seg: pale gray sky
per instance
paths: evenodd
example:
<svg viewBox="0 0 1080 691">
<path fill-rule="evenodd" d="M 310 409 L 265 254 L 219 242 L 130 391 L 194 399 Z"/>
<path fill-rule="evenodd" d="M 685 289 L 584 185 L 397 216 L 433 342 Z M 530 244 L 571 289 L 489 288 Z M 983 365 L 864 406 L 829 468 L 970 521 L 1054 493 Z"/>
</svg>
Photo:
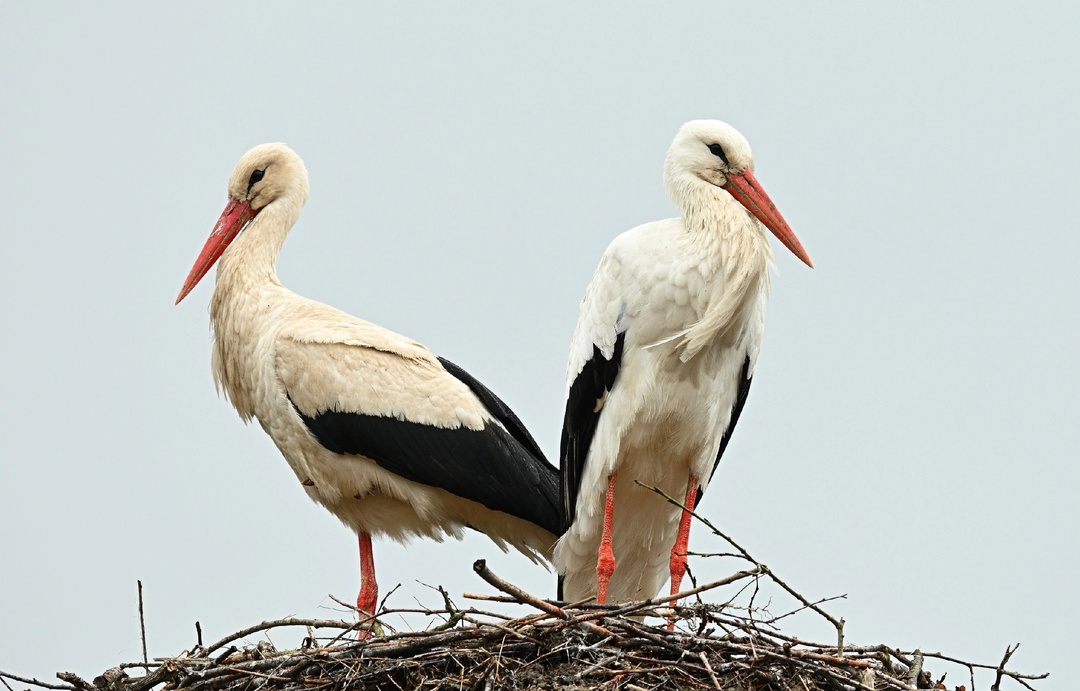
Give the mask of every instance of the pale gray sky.
<svg viewBox="0 0 1080 691">
<path fill-rule="evenodd" d="M 779 247 L 764 348 L 750 400 L 702 510 L 808 596 L 849 595 L 830 609 L 848 620 L 848 638 L 996 661 L 1009 642 L 1022 642 L 1016 667 L 1056 673 L 1042 689 L 1066 689 L 1074 618 L 1080 615 L 1078 469 L 1080 235 L 1074 209 L 1080 178 L 1079 10 L 1075 3 L 736 4 L 728 3 L 545 5 L 196 3 L 31 3 L 3 0 L 0 15 L 0 203 L 4 211 L 0 287 L 6 395 L 0 398 L 0 668 L 47 679 L 60 669 L 87 675 L 140 656 L 134 581 L 144 581 L 150 654 L 167 655 L 192 645 L 196 619 L 210 638 L 283 614 L 337 616 L 326 594 L 354 598 L 358 579 L 354 538 L 306 495 L 259 427 L 245 427 L 209 379 L 208 281 L 176 308 L 172 300 L 225 201 L 225 180 L 241 153 L 263 141 L 286 141 L 306 160 L 312 196 L 278 266 L 287 286 L 415 338 L 476 374 L 514 406 L 552 458 L 557 455 L 566 352 L 581 294 L 609 240 L 634 225 L 674 214 L 661 186 L 661 159 L 679 124 L 693 118 L 722 118 L 742 130 L 754 148 L 759 178 L 814 258 L 812 272 Z M 536 592 L 549 592 L 550 576 L 475 535 L 462 543 L 375 544 L 381 585 L 428 598 L 416 581 L 445 584 L 453 594 L 486 588 L 469 570 L 475 557 Z M 692 545 L 715 547 L 699 528 Z"/>
</svg>

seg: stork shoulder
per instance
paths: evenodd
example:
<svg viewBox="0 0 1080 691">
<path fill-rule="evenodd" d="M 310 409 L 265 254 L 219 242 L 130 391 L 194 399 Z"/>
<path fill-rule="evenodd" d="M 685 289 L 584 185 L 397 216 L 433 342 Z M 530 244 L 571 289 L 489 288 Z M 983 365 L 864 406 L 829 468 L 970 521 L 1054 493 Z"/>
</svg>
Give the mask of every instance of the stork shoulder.
<svg viewBox="0 0 1080 691">
<path fill-rule="evenodd" d="M 279 339 L 303 343 L 340 344 L 376 350 L 397 355 L 402 358 L 435 363 L 436 358 L 427 348 L 415 341 L 390 330 L 326 305 L 310 301 L 292 308 L 277 332 Z"/>
<path fill-rule="evenodd" d="M 626 309 L 626 298 L 623 285 L 624 253 L 621 248 L 625 242 L 626 232 L 615 239 L 606 250 L 586 289 L 579 306 L 578 316 L 570 346 L 567 369 L 567 387 L 571 384 L 588 361 L 593 357 L 595 347 L 607 358 L 612 357 L 618 332 L 624 325 Z"/>
<path fill-rule="evenodd" d="M 294 406 L 308 417 L 327 411 L 361 413 L 447 428 L 482 429 L 489 414 L 467 385 L 447 372 L 437 358 L 420 344 L 388 330 L 341 313 L 346 319 L 338 321 L 296 319 L 278 333 L 274 349 L 274 367 L 279 381 Z"/>
</svg>

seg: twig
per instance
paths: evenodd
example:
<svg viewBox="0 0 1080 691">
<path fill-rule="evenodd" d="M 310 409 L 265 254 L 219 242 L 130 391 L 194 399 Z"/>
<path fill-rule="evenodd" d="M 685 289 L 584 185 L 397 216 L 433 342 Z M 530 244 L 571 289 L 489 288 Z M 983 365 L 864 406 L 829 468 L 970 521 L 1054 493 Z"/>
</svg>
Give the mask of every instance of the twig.
<svg viewBox="0 0 1080 691">
<path fill-rule="evenodd" d="M 655 644 L 676 655 L 681 655 L 683 651 L 676 643 L 666 640 L 665 635 L 675 639 L 676 637 L 665 630 L 663 634 L 650 631 L 644 626 L 631 619 L 626 618 L 622 618 L 613 622 L 623 629 L 631 631 L 638 636 L 647 640 Z"/>
<path fill-rule="evenodd" d="M 924 660 L 922 653 L 917 648 L 913 655 L 913 661 L 903 680 L 913 687 L 918 688 L 919 684 L 919 678 L 922 671 L 922 667 Z"/>
<path fill-rule="evenodd" d="M 143 662 L 148 664 L 147 644 L 144 611 L 143 588 L 141 579 L 137 579 L 138 597 L 138 606 L 140 625 L 141 640 L 142 646 Z"/>
<path fill-rule="evenodd" d="M 647 600 L 628 603 L 623 605 L 613 606 L 587 614 L 576 617 L 574 621 L 584 621 L 628 614 L 660 605 L 666 606 L 672 600 L 682 599 L 738 581 L 762 573 L 757 570 L 741 571 L 719 580 L 672 595 L 661 596 Z"/>
<path fill-rule="evenodd" d="M 705 558 L 721 558 L 725 557 L 734 558 L 744 558 L 743 555 L 730 552 L 705 552 L 687 551 L 685 556 L 693 556 Z"/>
<path fill-rule="evenodd" d="M 553 614 L 566 621 L 574 620 L 570 615 L 558 606 L 548 603 L 522 590 L 516 586 L 496 576 L 486 565 L 486 560 L 480 559 L 475 561 L 473 567 L 474 571 L 490 584 L 501 591 L 548 613 Z M 584 621 L 580 624 L 591 632 L 610 636 L 610 632 L 602 627 Z"/>
<path fill-rule="evenodd" d="M 136 679 L 126 686 L 126 691 L 148 691 L 158 684 L 172 677 L 177 671 L 175 664 L 163 664 L 152 672 L 146 675 L 140 679 Z"/>
<path fill-rule="evenodd" d="M 995 680 L 991 687 L 991 691 L 1000 691 L 1000 683 L 1005 672 L 1005 666 L 1011 657 L 1019 647 L 1019 643 L 1014 646 L 1007 646 L 1001 662 L 997 665 Z"/>
<path fill-rule="evenodd" d="M 510 604 L 524 604 L 512 597 L 504 595 L 495 595 L 466 592 L 462 594 L 462 598 L 473 600 L 494 602 Z"/>
<path fill-rule="evenodd" d="M 761 620 L 761 624 L 771 625 L 785 618 L 792 616 L 809 608 L 805 605 L 780 615 L 776 616 L 769 619 Z M 837 600 L 847 599 L 847 595 L 839 595 L 837 596 L 833 596 L 821 598 L 813 603 L 817 605 Z"/>
<path fill-rule="evenodd" d="M 704 652 L 699 652 L 699 657 L 708 673 L 716 691 L 722 691 L 722 688 L 708 659 Z"/>
<path fill-rule="evenodd" d="M 442 624 L 434 627 L 430 630 L 435 631 L 439 631 L 453 628 L 464 618 L 465 614 L 455 608 L 447 592 L 442 586 L 438 586 L 437 590 L 443 598 L 446 609 L 450 614 L 449 618 Z"/>
<path fill-rule="evenodd" d="M 292 682 L 292 678 L 265 674 L 251 670 L 248 670 L 236 667 L 226 667 L 224 669 L 238 673 L 263 678 L 268 680 L 284 682 Z"/>
<path fill-rule="evenodd" d="M 232 655 L 238 650 L 236 646 L 230 646 L 213 659 L 211 666 L 215 667 L 224 662 L 228 658 Z"/>
<path fill-rule="evenodd" d="M 272 621 L 264 621 L 259 624 L 246 628 L 225 637 L 204 649 L 204 656 L 209 656 L 209 654 L 227 644 L 256 632 L 283 626 L 311 626 L 315 628 L 335 628 L 349 630 L 356 628 L 358 624 L 335 620 L 286 618 Z"/>
<path fill-rule="evenodd" d="M 29 678 L 5 672 L 0 669 L 0 679 L 10 679 L 19 682 L 48 689 L 53 689 L 65 691 L 71 691 L 78 688 L 72 684 L 55 684 L 41 681 L 35 678 Z"/>
<path fill-rule="evenodd" d="M 1000 664 L 985 664 L 968 662 L 937 652 L 923 652 L 924 657 L 939 659 L 973 669 L 997 670 L 1001 665 Z M 1037 674 L 1025 674 L 1013 672 L 1006 670 L 1002 673 L 1019 681 L 1020 679 L 1033 680 L 1040 680 L 1048 677 L 1050 673 Z"/>
<path fill-rule="evenodd" d="M 598 670 L 603 669 L 606 671 L 612 671 L 605 668 L 612 662 L 617 662 L 622 656 L 617 652 L 602 659 L 581 671 L 576 673 L 575 677 L 580 679 L 593 673 Z"/>
<path fill-rule="evenodd" d="M 349 611 L 355 613 L 359 612 L 359 609 L 353 604 L 344 601 L 332 594 L 328 594 L 328 597 L 335 603 L 344 607 Z"/>
<path fill-rule="evenodd" d="M 66 672 L 59 672 L 55 675 L 63 681 L 67 682 L 77 689 L 81 689 L 84 691 L 95 691 L 95 687 L 91 684 L 74 673 Z"/>
</svg>

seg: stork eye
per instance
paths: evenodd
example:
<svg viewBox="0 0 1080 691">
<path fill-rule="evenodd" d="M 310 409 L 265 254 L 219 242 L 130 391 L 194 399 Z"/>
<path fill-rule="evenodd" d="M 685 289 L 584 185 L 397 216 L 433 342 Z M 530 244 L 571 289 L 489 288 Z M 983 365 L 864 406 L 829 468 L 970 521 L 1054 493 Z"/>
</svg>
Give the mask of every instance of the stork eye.
<svg viewBox="0 0 1080 691">
<path fill-rule="evenodd" d="M 247 188 L 249 193 L 255 184 L 263 179 L 266 170 L 255 170 L 250 175 Z"/>
<path fill-rule="evenodd" d="M 713 143 L 708 145 L 710 152 L 722 160 L 725 166 L 730 166 L 729 161 L 721 145 Z"/>
</svg>

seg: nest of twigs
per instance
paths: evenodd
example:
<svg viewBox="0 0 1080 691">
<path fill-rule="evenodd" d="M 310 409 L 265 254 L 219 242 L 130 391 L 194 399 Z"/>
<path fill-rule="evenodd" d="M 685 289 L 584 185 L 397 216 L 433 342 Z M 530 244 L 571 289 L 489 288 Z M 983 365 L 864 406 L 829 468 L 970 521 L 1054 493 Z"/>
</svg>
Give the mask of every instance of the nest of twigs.
<svg viewBox="0 0 1080 691">
<path fill-rule="evenodd" d="M 11 691 L 9 680 L 60 691 L 336 691 L 340 689 L 558 689 L 710 689 L 722 691 L 878 691 L 932 689 L 975 691 L 977 678 L 993 691 L 1007 684 L 1034 690 L 1032 683 L 1049 675 L 1023 674 L 1006 668 L 1017 646 L 1008 647 L 999 664 L 970 663 L 939 653 L 902 650 L 885 645 L 855 646 L 844 641 L 844 622 L 820 607 L 832 598 L 810 602 L 704 519 L 696 518 L 737 551 L 711 556 L 737 557 L 753 567 L 677 594 L 681 605 L 671 610 L 668 597 L 616 606 L 546 601 L 525 592 L 492 573 L 482 559 L 473 565 L 477 574 L 502 593 L 497 595 L 464 594 L 465 599 L 493 605 L 458 607 L 441 587 L 442 606 L 430 608 L 389 608 L 385 598 L 377 615 L 354 621 L 287 619 L 264 622 L 205 645 L 196 622 L 198 644 L 176 656 L 148 659 L 144 639 L 142 662 L 120 664 L 90 682 L 72 674 L 59 673 L 60 685 L 0 672 L 0 681 Z M 780 630 L 779 621 L 800 612 L 822 617 L 836 636 L 828 643 L 804 641 Z M 763 585 L 782 591 L 799 603 L 791 611 L 775 616 L 756 602 Z M 297 647 L 281 650 L 270 641 L 270 631 L 295 626 L 303 630 Z M 386 622 L 419 617 L 421 630 L 396 631 Z M 944 673 L 934 676 L 924 662 L 960 675 L 946 686 Z M 710 604 L 701 599 L 703 593 L 729 595 L 722 603 Z M 514 608 L 514 613 L 491 611 L 494 605 Z"/>
</svg>

